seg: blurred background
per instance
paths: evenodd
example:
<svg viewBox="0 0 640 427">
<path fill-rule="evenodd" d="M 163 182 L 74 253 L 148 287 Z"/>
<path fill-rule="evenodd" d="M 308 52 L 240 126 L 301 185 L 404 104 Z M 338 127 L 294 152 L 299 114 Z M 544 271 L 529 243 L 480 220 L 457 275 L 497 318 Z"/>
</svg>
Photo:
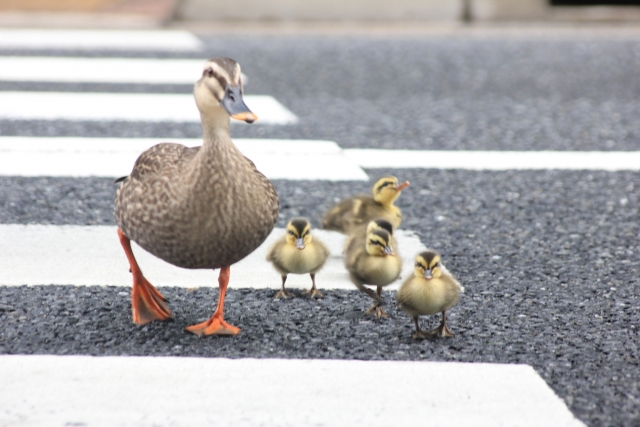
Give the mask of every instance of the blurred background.
<svg viewBox="0 0 640 427">
<path fill-rule="evenodd" d="M 236 0 L 232 2 L 220 0 L 0 0 L 0 25 L 7 27 L 34 26 L 57 27 L 128 27 L 147 28 L 205 23 L 213 25 L 240 25 L 244 24 L 278 26 L 299 22 L 313 24 L 327 22 L 358 25 L 365 23 L 392 24 L 425 24 L 490 23 L 510 21 L 527 22 L 627 22 L 640 21 L 640 0 L 421 0 L 307 0 L 303 2 L 294 0 Z"/>
</svg>

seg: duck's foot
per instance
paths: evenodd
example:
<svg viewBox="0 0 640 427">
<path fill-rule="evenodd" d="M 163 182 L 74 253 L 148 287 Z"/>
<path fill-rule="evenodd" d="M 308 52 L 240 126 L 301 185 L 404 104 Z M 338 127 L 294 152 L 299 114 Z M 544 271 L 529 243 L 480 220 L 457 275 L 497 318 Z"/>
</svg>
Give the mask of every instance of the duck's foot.
<svg viewBox="0 0 640 427">
<path fill-rule="evenodd" d="M 289 292 L 283 289 L 276 294 L 274 298 L 277 299 L 283 299 L 294 298 L 295 296 L 296 295 L 292 292 Z"/>
<path fill-rule="evenodd" d="M 441 323 L 438 327 L 427 333 L 433 336 L 439 336 L 444 338 L 447 337 L 453 337 L 454 335 L 451 331 L 446 324 Z"/>
<path fill-rule="evenodd" d="M 323 297 L 323 295 L 315 286 L 308 290 L 303 291 L 303 294 L 308 295 L 309 295 L 310 298 L 319 298 Z"/>
<path fill-rule="evenodd" d="M 444 310 L 442 313 L 442 319 L 440 325 L 435 329 L 429 332 L 430 334 L 439 336 L 444 338 L 445 337 L 453 337 L 454 335 L 448 327 L 446 321 L 446 313 Z"/>
<path fill-rule="evenodd" d="M 118 228 L 117 233 L 130 265 L 129 271 L 131 272 L 133 277 L 132 296 L 132 317 L 135 324 L 143 325 L 156 320 L 166 320 L 172 318 L 172 314 L 167 305 L 167 300 L 143 275 L 132 251 L 129 238 Z"/>
<path fill-rule="evenodd" d="M 240 332 L 240 328 L 230 325 L 221 318 L 215 316 L 204 322 L 187 327 L 185 330 L 198 336 L 209 335 L 230 335 L 228 336 L 236 335 Z"/>
<path fill-rule="evenodd" d="M 431 337 L 434 335 L 430 332 L 426 331 L 419 330 L 421 331 L 416 331 L 412 336 L 413 339 L 426 339 Z"/>
<path fill-rule="evenodd" d="M 132 315 L 134 323 L 141 325 L 149 323 L 155 320 L 166 320 L 172 318 L 172 314 L 167 304 L 166 298 L 141 274 L 134 274 L 134 283 L 132 289 Z"/>
<path fill-rule="evenodd" d="M 388 318 L 388 316 L 383 310 L 380 304 L 376 303 L 370 308 L 365 312 L 365 315 L 372 314 L 377 318 Z"/>
</svg>

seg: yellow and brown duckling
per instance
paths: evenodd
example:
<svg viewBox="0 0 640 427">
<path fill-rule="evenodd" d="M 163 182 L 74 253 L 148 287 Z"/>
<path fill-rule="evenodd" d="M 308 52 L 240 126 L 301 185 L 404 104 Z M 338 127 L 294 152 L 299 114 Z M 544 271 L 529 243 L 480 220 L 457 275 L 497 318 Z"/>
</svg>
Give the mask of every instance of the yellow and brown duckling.
<svg viewBox="0 0 640 427">
<path fill-rule="evenodd" d="M 452 337 L 453 335 L 446 323 L 446 311 L 456 305 L 464 289 L 451 273 L 442 264 L 440 255 L 436 251 L 426 250 L 416 256 L 414 275 L 404 282 L 397 294 L 397 300 L 403 310 L 413 318 L 416 327 L 416 331 L 413 337 L 417 339 L 423 339 L 429 336 L 438 335 L 442 337 Z M 418 315 L 432 315 L 442 312 L 442 319 L 439 327 L 431 331 L 422 331 L 419 326 Z"/>
<path fill-rule="evenodd" d="M 392 247 L 392 235 L 386 230 L 372 225 L 364 239 L 356 238 L 350 240 L 345 250 L 345 266 L 349 273 L 351 281 L 355 284 L 358 289 L 366 293 L 376 301 L 374 305 L 367 310 L 366 314 L 372 313 L 377 317 L 388 317 L 381 308 L 382 301 L 381 292 L 383 287 L 392 283 L 399 277 L 402 266 L 401 258 Z M 377 293 L 367 287 L 374 285 L 377 289 Z"/>
<path fill-rule="evenodd" d="M 356 196 L 342 200 L 325 214 L 323 218 L 323 228 L 349 234 L 355 229 L 369 223 L 372 219 L 381 218 L 387 220 L 396 230 L 400 225 L 403 219 L 400 209 L 394 205 L 394 201 L 398 198 L 402 190 L 410 185 L 408 181 L 401 183 L 393 176 L 385 176 L 376 181 L 372 189 L 373 196 Z"/>
<path fill-rule="evenodd" d="M 294 218 L 287 224 L 286 234 L 273 245 L 269 251 L 266 259 L 273 264 L 274 268 L 282 275 L 282 289 L 276 294 L 275 298 L 286 298 L 295 296 L 294 294 L 285 290 L 285 284 L 288 274 L 304 274 L 309 273 L 312 281 L 312 289 L 303 292 L 313 297 L 321 297 L 322 293 L 316 288 L 315 275 L 324 265 L 330 253 L 326 246 L 319 240 L 311 235 L 311 222 L 305 218 Z"/>
<path fill-rule="evenodd" d="M 371 221 L 365 226 L 361 226 L 354 229 L 346 239 L 344 247 L 345 248 L 343 253 L 346 253 L 348 247 L 352 245 L 352 241 L 357 240 L 356 245 L 364 245 L 368 234 L 375 230 L 386 230 L 391 236 L 390 246 L 393 252 L 397 254 L 398 250 L 397 241 L 393 234 L 393 227 L 389 221 L 381 218 L 378 218 Z"/>
<path fill-rule="evenodd" d="M 230 117 L 250 123 L 258 119 L 244 104 L 240 65 L 228 58 L 214 58 L 205 63 L 201 77 L 194 86 L 194 97 L 200 114 L 203 131 L 203 146 L 189 147 L 172 143 L 163 143 L 153 146 L 138 157 L 130 175 L 116 181 L 122 183 L 116 194 L 115 212 L 119 238 L 128 259 L 133 276 L 132 303 L 133 321 L 138 324 L 171 318 L 171 314 L 165 298 L 144 277 L 131 250 L 130 239 L 147 251 L 169 263 L 180 267 L 194 269 L 220 269 L 218 281 L 220 290 L 217 307 L 210 320 L 188 327 L 187 331 L 200 335 L 222 334 L 235 336 L 240 330 L 224 321 L 224 302 L 230 274 L 230 266 L 253 252 L 267 237 L 276 223 L 279 209 L 278 196 L 272 184 L 234 144 L 229 133 Z"/>
</svg>

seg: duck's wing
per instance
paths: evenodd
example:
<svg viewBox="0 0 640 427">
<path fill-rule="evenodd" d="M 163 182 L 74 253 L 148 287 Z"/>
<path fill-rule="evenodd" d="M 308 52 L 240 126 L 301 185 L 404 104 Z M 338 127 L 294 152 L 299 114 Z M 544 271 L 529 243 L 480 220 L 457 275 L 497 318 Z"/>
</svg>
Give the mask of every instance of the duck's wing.
<svg viewBox="0 0 640 427">
<path fill-rule="evenodd" d="M 258 178 L 261 189 L 263 193 L 268 195 L 269 200 L 274 207 L 271 214 L 273 218 L 275 223 L 277 220 L 279 213 L 279 198 L 274 186 L 264 174 L 258 170 L 255 164 L 252 160 L 247 157 L 243 155 L 249 167 Z"/>
<path fill-rule="evenodd" d="M 134 179 L 144 180 L 151 176 L 162 174 L 167 176 L 178 175 L 184 165 L 192 160 L 196 155 L 201 147 L 187 147 L 183 145 L 174 143 L 161 143 L 151 147 L 140 155 L 135 163 L 130 177 Z"/>
</svg>

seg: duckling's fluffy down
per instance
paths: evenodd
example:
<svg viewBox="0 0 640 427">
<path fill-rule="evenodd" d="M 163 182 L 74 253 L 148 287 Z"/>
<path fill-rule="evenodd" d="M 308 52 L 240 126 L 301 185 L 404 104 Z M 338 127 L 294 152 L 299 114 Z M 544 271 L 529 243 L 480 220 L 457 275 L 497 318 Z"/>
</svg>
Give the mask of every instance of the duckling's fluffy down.
<svg viewBox="0 0 640 427">
<path fill-rule="evenodd" d="M 290 273 L 299 274 L 309 273 L 314 274 L 322 268 L 329 255 L 329 251 L 323 243 L 315 239 L 301 250 L 292 245 L 288 244 L 285 237 L 275 243 L 269 251 L 266 259 L 273 264 L 275 269 L 282 275 L 286 275 Z"/>
<path fill-rule="evenodd" d="M 438 278 L 434 278 L 429 280 L 419 277 L 412 276 L 404 282 L 397 294 L 397 299 L 401 306 L 410 316 L 427 315 L 433 315 L 448 310 L 452 307 L 457 304 L 460 294 L 464 292 L 464 288 L 460 284 L 442 265 L 443 274 Z"/>
</svg>

